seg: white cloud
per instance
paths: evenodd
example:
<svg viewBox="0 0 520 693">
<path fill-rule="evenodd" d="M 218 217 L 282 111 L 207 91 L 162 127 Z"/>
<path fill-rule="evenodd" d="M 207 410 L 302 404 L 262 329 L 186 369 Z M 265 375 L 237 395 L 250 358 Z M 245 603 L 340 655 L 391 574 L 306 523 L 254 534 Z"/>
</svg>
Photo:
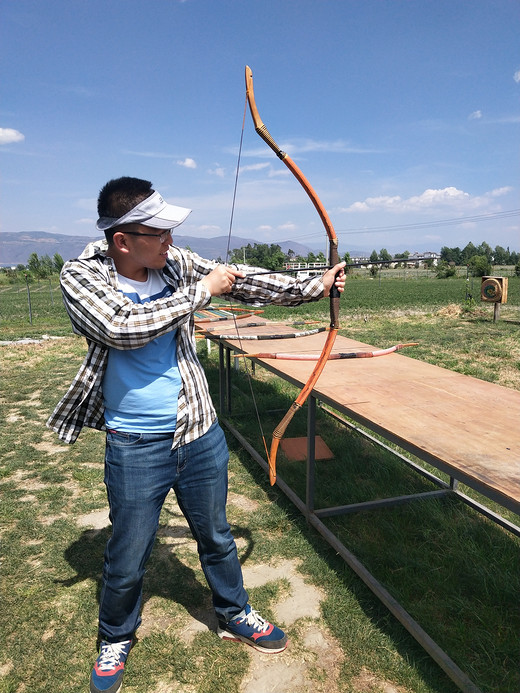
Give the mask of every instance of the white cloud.
<svg viewBox="0 0 520 693">
<path fill-rule="evenodd" d="M 196 169 L 197 165 L 194 159 L 190 158 L 186 158 L 183 160 L 178 160 L 177 163 L 180 166 L 191 169 Z"/>
<path fill-rule="evenodd" d="M 301 139 L 292 143 L 288 143 L 282 148 L 293 153 L 320 152 L 339 152 L 341 153 L 352 152 L 353 150 L 349 144 L 343 140 L 327 141 L 323 140 Z"/>
<path fill-rule="evenodd" d="M 513 78 L 516 83 L 520 83 L 520 69 L 514 73 Z"/>
<path fill-rule="evenodd" d="M 513 188 L 510 186 L 505 186 L 500 188 L 492 190 L 489 194 L 491 197 L 499 197 L 508 194 L 508 193 L 513 191 Z"/>
<path fill-rule="evenodd" d="M 354 146 L 344 140 L 335 140 L 333 141 L 321 140 L 308 139 L 296 139 L 292 141 L 283 142 L 279 143 L 280 149 L 293 157 L 312 152 L 341 153 L 339 154 L 352 153 L 362 154 L 373 153 L 382 153 L 383 150 L 366 147 Z M 273 153 L 270 149 L 260 145 L 256 148 L 244 151 L 243 155 L 250 157 L 272 157 Z"/>
<path fill-rule="evenodd" d="M 513 188 L 509 186 L 500 187 L 486 192 L 481 195 L 473 195 L 451 186 L 441 189 L 426 189 L 421 194 L 405 198 L 398 195 L 390 196 L 369 197 L 362 201 L 353 202 L 349 207 L 338 209 L 338 212 L 351 213 L 390 212 L 399 214 L 410 213 L 450 213 L 455 216 L 468 214 L 473 215 L 475 211 L 485 214 L 501 213 L 502 209 L 497 200 L 513 192 Z"/>
<path fill-rule="evenodd" d="M 173 158 L 171 154 L 163 153 L 165 152 L 146 151 L 124 150 L 121 152 L 126 155 L 138 156 L 143 157 L 150 158 L 169 159 Z"/>
<path fill-rule="evenodd" d="M 9 144 L 22 141 L 25 139 L 25 136 L 17 130 L 9 128 L 0 128 L 0 145 Z"/>
<path fill-rule="evenodd" d="M 242 166 L 240 170 L 241 172 L 254 171 L 262 170 L 267 168 L 271 166 L 270 165 L 267 161 L 263 163 L 252 164 L 248 165 Z"/>
<path fill-rule="evenodd" d="M 421 195 L 412 197 L 405 202 L 409 207 L 418 209 L 423 208 L 429 208 L 440 205 L 451 205 L 462 201 L 466 201 L 470 199 L 470 195 L 454 187 L 448 187 L 440 190 L 432 189 L 426 189 Z"/>
<path fill-rule="evenodd" d="M 381 196 L 377 197 L 370 197 L 361 202 L 355 202 L 347 208 L 344 208 L 339 211 L 350 212 L 363 212 L 378 209 L 389 209 L 400 206 L 403 201 L 400 196 Z"/>
<path fill-rule="evenodd" d="M 469 121 L 470 120 L 482 119 L 482 112 L 481 110 L 477 110 L 473 112 L 468 116 Z"/>
<path fill-rule="evenodd" d="M 208 172 L 210 175 L 214 175 L 220 178 L 224 178 L 225 176 L 225 168 L 217 165 L 214 169 L 209 169 Z"/>
<path fill-rule="evenodd" d="M 400 195 L 392 196 L 385 196 L 371 197 L 367 198 L 363 201 L 356 202 L 340 211 L 347 212 L 365 212 L 377 210 L 383 210 L 401 212 L 427 210 L 438 207 L 454 207 L 470 201 L 471 197 L 469 194 L 454 187 L 448 187 L 443 189 L 428 189 L 419 195 L 413 196 L 403 200 Z"/>
<path fill-rule="evenodd" d="M 280 168 L 277 167 L 276 169 L 271 168 L 269 172 L 269 178 L 284 177 L 289 177 L 293 175 L 286 167 Z"/>
</svg>

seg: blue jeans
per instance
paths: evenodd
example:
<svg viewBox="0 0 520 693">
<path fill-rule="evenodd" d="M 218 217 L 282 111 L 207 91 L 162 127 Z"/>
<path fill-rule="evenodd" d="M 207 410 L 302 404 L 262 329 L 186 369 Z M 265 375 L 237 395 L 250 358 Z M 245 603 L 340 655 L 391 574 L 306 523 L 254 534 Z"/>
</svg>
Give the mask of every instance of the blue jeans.
<svg viewBox="0 0 520 693">
<path fill-rule="evenodd" d="M 202 568 L 212 592 L 214 608 L 218 618 L 227 621 L 240 613 L 247 603 L 249 597 L 243 586 L 242 573 L 233 536 L 226 518 L 228 449 L 222 429 L 216 421 L 204 436 L 193 442 L 176 449 L 171 449 L 173 434 L 150 434 L 107 432 L 105 463 L 105 477 L 113 531 L 105 550 L 102 591 L 100 597 L 99 630 L 102 639 L 112 642 L 130 639 L 140 624 L 140 611 L 145 565 L 150 555 L 158 527 L 161 508 L 170 489 L 174 490 L 180 507 L 196 540 Z"/>
</svg>

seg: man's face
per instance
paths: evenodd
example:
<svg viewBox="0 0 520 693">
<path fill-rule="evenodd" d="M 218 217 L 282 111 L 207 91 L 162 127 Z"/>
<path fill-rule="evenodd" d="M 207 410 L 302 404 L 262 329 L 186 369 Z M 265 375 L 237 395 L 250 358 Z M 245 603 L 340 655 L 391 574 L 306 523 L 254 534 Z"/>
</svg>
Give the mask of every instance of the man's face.
<svg viewBox="0 0 520 693">
<path fill-rule="evenodd" d="M 172 243 L 172 230 L 157 229 L 155 228 L 137 224 L 126 230 L 119 231 L 125 235 L 126 246 L 128 250 L 127 260 L 137 268 L 156 269 L 162 269 L 166 263 L 169 247 Z"/>
</svg>

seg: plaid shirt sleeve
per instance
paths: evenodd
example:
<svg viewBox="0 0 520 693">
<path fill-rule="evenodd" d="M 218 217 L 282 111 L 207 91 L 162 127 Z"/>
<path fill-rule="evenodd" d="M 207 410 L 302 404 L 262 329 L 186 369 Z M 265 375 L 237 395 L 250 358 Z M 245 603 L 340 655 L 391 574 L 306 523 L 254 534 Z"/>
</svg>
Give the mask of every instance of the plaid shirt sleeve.
<svg viewBox="0 0 520 693">
<path fill-rule="evenodd" d="M 302 281 L 286 275 L 277 274 L 273 272 L 273 274 L 252 275 L 237 279 L 230 294 L 232 298 L 246 304 L 259 306 L 269 304 L 289 306 L 297 306 L 305 302 L 317 301 L 324 296 L 322 277 L 313 277 Z M 248 272 L 266 272 L 260 268 L 254 268 L 239 265 L 238 268 Z"/>
</svg>

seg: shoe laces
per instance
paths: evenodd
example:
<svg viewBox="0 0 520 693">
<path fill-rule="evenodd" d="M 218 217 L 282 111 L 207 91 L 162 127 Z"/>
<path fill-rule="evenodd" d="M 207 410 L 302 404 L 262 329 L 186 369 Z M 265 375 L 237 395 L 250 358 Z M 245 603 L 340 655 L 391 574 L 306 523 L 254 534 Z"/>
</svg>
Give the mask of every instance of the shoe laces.
<svg viewBox="0 0 520 693">
<path fill-rule="evenodd" d="M 103 671 L 109 671 L 115 668 L 120 664 L 121 656 L 126 654 L 126 649 L 130 641 L 124 641 L 117 643 L 102 643 L 101 648 L 100 655 L 98 659 L 98 667 Z"/>
<path fill-rule="evenodd" d="M 260 632 L 266 632 L 270 625 L 266 620 L 262 618 L 258 612 L 253 609 L 251 609 L 249 613 L 245 616 L 244 620 L 246 621 L 247 625 L 255 629 Z"/>
</svg>

